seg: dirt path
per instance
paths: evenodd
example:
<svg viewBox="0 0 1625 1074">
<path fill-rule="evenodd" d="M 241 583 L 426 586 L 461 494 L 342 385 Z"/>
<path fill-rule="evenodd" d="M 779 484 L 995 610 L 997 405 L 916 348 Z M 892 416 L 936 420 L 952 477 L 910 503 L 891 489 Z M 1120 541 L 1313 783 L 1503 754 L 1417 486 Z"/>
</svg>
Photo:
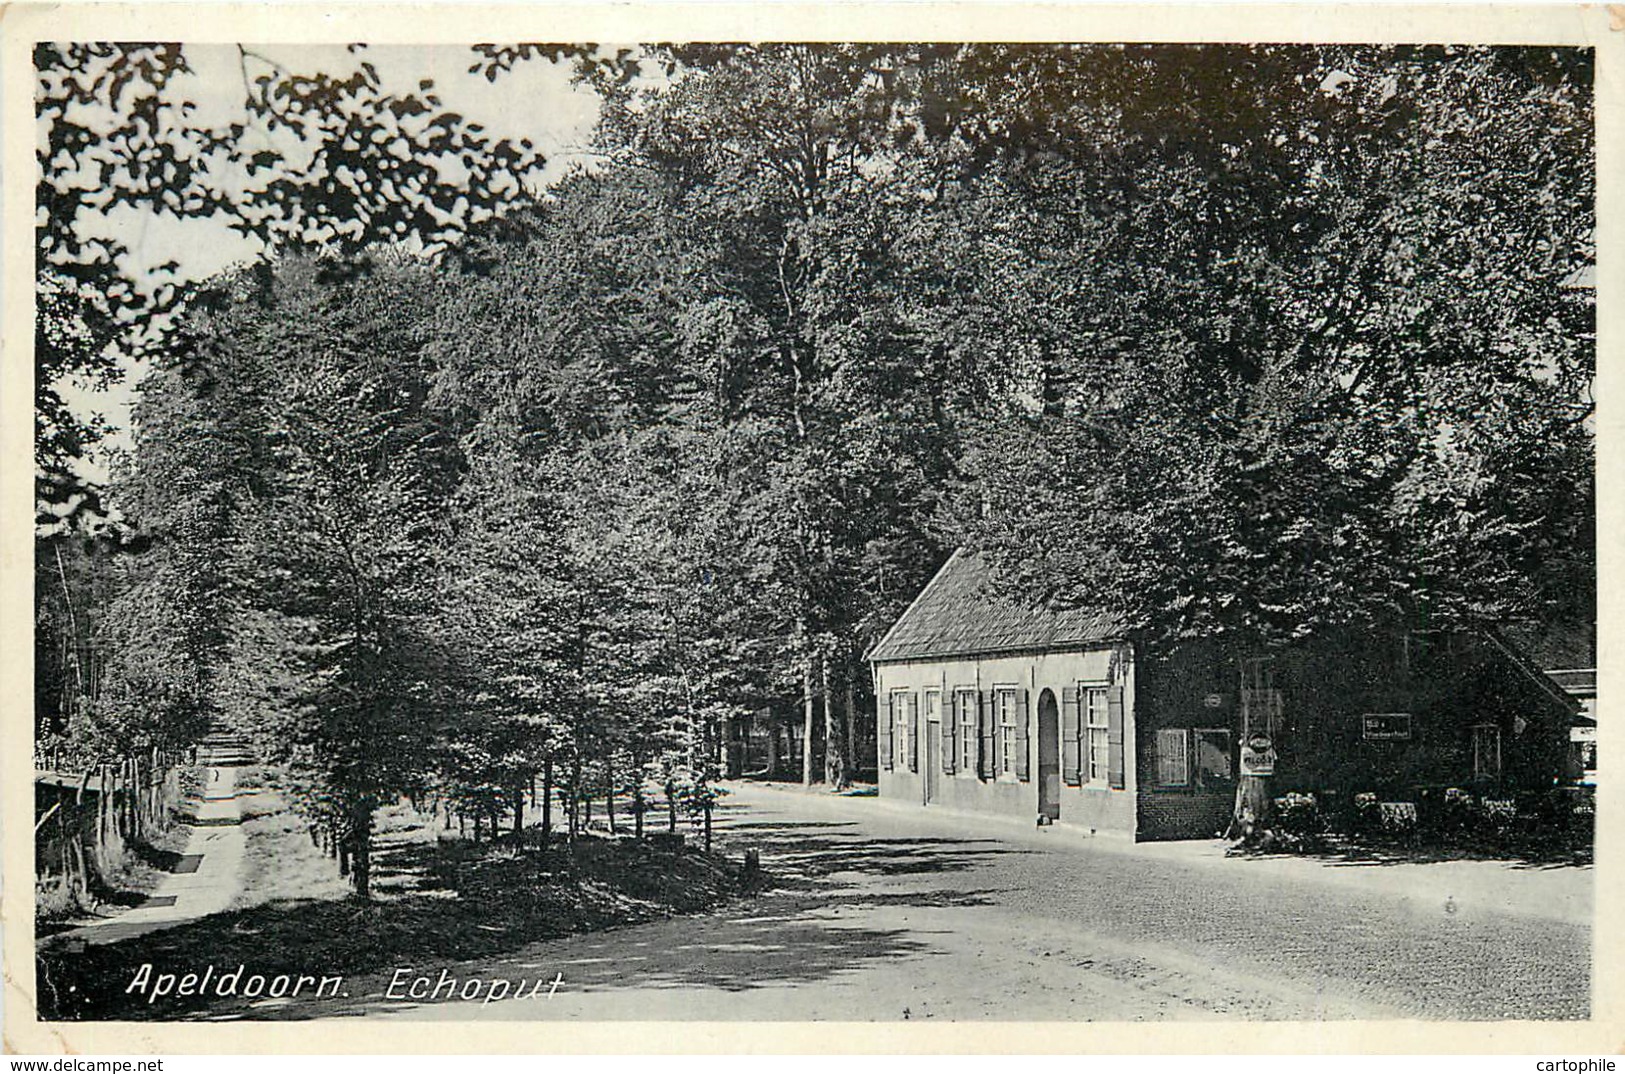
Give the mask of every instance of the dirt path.
<svg viewBox="0 0 1625 1074">
<path fill-rule="evenodd" d="M 65 932 L 52 940 L 57 943 L 107 944 L 163 929 L 227 909 L 239 890 L 246 844 L 236 784 L 238 769 L 234 767 L 209 768 L 208 779 L 185 848 L 176 867 L 145 901 L 124 913 Z"/>
</svg>

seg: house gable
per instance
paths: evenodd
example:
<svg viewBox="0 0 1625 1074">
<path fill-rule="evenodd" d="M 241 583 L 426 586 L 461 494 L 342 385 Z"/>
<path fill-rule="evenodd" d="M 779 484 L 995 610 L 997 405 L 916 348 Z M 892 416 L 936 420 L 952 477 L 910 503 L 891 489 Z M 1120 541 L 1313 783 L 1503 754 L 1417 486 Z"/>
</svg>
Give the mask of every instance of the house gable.
<svg viewBox="0 0 1625 1074">
<path fill-rule="evenodd" d="M 869 653 L 869 659 L 876 663 L 988 655 L 1001 653 L 1086 650 L 1120 639 L 1125 631 L 1117 619 L 1097 609 L 1052 610 L 1022 606 L 995 592 L 993 568 L 981 554 L 962 549 L 955 551 L 911 605 Z"/>
</svg>

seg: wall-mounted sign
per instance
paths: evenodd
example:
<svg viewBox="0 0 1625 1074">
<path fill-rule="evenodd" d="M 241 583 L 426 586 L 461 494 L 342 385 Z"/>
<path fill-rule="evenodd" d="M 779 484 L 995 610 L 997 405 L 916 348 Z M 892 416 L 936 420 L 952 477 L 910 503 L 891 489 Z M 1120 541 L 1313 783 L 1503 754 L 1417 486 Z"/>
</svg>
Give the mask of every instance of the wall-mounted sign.
<svg viewBox="0 0 1625 1074">
<path fill-rule="evenodd" d="M 1250 736 L 1242 746 L 1240 758 L 1240 771 L 1243 776 L 1273 776 L 1277 757 L 1270 738 L 1262 734 L 1255 734 Z"/>
<path fill-rule="evenodd" d="M 1206 708 L 1215 709 L 1222 707 L 1225 699 L 1221 693 L 1207 693 L 1203 699 L 1203 704 Z"/>
<path fill-rule="evenodd" d="M 1408 713 L 1367 713 L 1362 715 L 1363 738 L 1367 740 L 1387 741 L 1410 740 L 1412 736 L 1412 716 Z"/>
</svg>

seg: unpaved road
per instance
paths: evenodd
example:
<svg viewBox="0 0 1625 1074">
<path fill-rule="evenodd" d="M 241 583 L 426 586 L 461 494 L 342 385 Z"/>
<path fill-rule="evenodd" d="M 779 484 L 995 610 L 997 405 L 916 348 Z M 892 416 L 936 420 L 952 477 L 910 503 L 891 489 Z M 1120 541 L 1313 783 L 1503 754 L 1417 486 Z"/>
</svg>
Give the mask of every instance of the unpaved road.
<svg viewBox="0 0 1625 1074">
<path fill-rule="evenodd" d="M 228 909 L 239 890 L 246 845 L 234 767 L 216 767 L 208 770 L 202 798 L 179 864 L 142 903 L 118 915 L 53 936 L 52 943 L 110 944 Z"/>
<path fill-rule="evenodd" d="M 872 800 L 817 798 L 742 787 L 719 820 L 719 845 L 735 855 L 756 846 L 775 879 L 774 891 L 711 913 L 533 945 L 497 961 L 404 967 L 395 998 L 388 995 L 392 974 L 347 981 L 343 1001 L 264 1001 L 250 1018 L 368 1014 L 412 1018 L 547 1020 L 872 1020 L 963 1019 L 1075 1020 L 1432 1018 L 1437 1019 L 1584 1018 L 1589 1005 L 1590 871 L 1585 869 L 1523 870 L 1487 863 L 1358 867 L 1226 859 L 1201 848 L 1134 848 L 1052 838 L 947 816 L 895 810 Z M 444 971 L 458 990 L 473 981 L 509 980 L 526 998 L 467 1002 L 447 997 L 419 1002 L 403 996 L 410 980 Z"/>
</svg>

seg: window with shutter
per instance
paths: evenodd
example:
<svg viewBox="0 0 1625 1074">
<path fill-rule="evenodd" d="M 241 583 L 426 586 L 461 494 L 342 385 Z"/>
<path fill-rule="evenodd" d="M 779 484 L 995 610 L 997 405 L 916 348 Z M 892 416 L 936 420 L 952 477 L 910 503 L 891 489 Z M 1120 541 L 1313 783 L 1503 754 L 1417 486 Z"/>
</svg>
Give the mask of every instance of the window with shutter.
<svg viewBox="0 0 1625 1074">
<path fill-rule="evenodd" d="M 968 774 L 975 774 L 977 763 L 977 695 L 973 689 L 959 689 L 955 695 L 955 711 L 958 725 L 957 746 L 959 751 L 958 770 Z"/>
<path fill-rule="evenodd" d="M 1016 739 L 1015 691 L 1009 688 L 998 688 L 995 692 L 995 713 L 996 753 L 995 776 L 1014 774 Z"/>
<path fill-rule="evenodd" d="M 978 699 L 980 730 L 980 745 L 978 775 L 983 779 L 992 779 L 996 776 L 995 733 L 995 716 L 993 706 L 993 691 L 983 690 Z"/>
<path fill-rule="evenodd" d="M 1107 688 L 1090 688 L 1083 691 L 1086 750 L 1084 775 L 1088 782 L 1105 784 L 1109 780 L 1110 740 L 1108 695 Z"/>
<path fill-rule="evenodd" d="M 1158 783 L 1163 786 L 1186 786 L 1189 782 L 1187 732 L 1183 729 L 1162 729 L 1157 732 Z"/>
<path fill-rule="evenodd" d="M 1015 693 L 1015 723 L 1014 772 L 1017 778 L 1024 781 L 1029 779 L 1029 705 L 1028 690 L 1018 689 Z"/>
<path fill-rule="evenodd" d="M 909 692 L 905 690 L 896 690 L 890 695 L 891 709 L 893 714 L 892 731 L 894 767 L 910 770 L 910 719 Z"/>
<path fill-rule="evenodd" d="M 887 697 L 885 706 L 877 706 L 880 710 L 877 722 L 877 751 L 880 766 L 885 770 L 894 769 L 895 749 L 893 739 L 893 731 L 896 721 L 896 694 Z"/>
<path fill-rule="evenodd" d="M 918 694 L 911 692 L 907 696 L 909 715 L 909 721 L 908 766 L 910 771 L 918 772 L 919 767 L 921 728 Z"/>
<path fill-rule="evenodd" d="M 1124 789 L 1126 785 L 1124 754 L 1124 729 L 1125 711 L 1123 686 L 1117 685 L 1106 688 L 1107 724 L 1107 776 L 1108 786 L 1113 789 Z"/>
<path fill-rule="evenodd" d="M 1066 784 L 1076 786 L 1080 783 L 1080 734 L 1079 691 L 1076 686 L 1065 686 L 1062 691 L 1062 717 L 1061 736 L 1062 776 Z"/>
</svg>

